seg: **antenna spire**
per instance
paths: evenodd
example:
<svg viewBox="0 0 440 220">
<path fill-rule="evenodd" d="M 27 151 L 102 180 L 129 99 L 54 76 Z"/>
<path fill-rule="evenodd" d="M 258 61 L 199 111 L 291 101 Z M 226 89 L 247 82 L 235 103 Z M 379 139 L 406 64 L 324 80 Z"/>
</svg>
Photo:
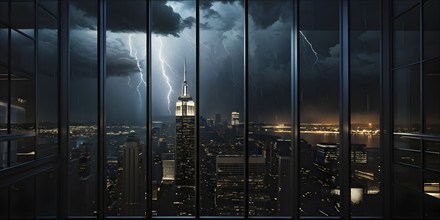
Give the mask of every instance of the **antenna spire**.
<svg viewBox="0 0 440 220">
<path fill-rule="evenodd" d="M 186 82 L 186 58 L 185 56 L 184 63 L 184 82 Z"/>
</svg>

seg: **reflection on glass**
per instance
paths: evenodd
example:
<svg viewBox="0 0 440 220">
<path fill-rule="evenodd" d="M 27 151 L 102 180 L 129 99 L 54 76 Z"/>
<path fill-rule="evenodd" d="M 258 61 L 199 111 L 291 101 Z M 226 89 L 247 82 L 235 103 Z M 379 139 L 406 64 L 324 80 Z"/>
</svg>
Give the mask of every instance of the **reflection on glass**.
<svg viewBox="0 0 440 220">
<path fill-rule="evenodd" d="M 35 158 L 35 140 L 34 136 L 29 138 L 18 140 L 14 140 L 9 142 L 10 146 L 10 154 L 9 159 L 10 161 L 10 165 L 13 166 L 30 161 L 34 160 Z"/>
<path fill-rule="evenodd" d="M 30 76 L 26 74 L 17 74 L 12 71 L 10 84 L 11 86 L 10 108 L 11 110 L 10 117 L 11 131 L 12 133 L 29 134 L 35 134 L 35 103 L 36 99 L 35 90 L 35 80 L 34 76 Z"/>
<path fill-rule="evenodd" d="M 69 201 L 69 216 L 87 216 L 96 215 L 97 157 L 97 131 L 98 105 L 97 90 L 98 83 L 97 78 L 98 74 L 97 57 L 97 32 L 95 28 L 97 25 L 96 12 L 97 14 L 97 1 L 74 0 L 69 2 L 70 30 L 69 29 L 70 57 L 69 113 Z M 83 18 L 87 18 L 90 23 L 85 24 L 81 22 Z"/>
<path fill-rule="evenodd" d="M 50 12 L 52 16 L 58 17 L 58 8 L 59 0 L 38 0 L 38 4 L 45 9 Z"/>
<path fill-rule="evenodd" d="M 409 151 L 405 150 L 395 149 L 394 152 L 394 162 L 412 165 L 416 166 L 420 166 L 420 152 Z"/>
<path fill-rule="evenodd" d="M 425 1 L 423 11 L 424 9 L 423 21 L 424 51 L 424 60 L 440 56 L 440 13 L 438 13 L 440 10 L 440 1 L 434 0 L 428 0 L 430 1 Z"/>
<path fill-rule="evenodd" d="M 43 157 L 56 154 L 58 150 L 58 86 L 59 73 L 58 38 L 58 22 L 40 8 L 38 8 L 38 54 L 37 95 L 37 120 L 38 124 L 37 131 L 37 158 Z"/>
<path fill-rule="evenodd" d="M 420 88 L 419 65 L 415 65 L 410 67 L 405 68 L 394 71 L 393 75 L 394 81 L 394 91 L 393 95 L 394 99 L 394 131 L 397 132 L 416 132 L 416 133 L 420 131 Z"/>
<path fill-rule="evenodd" d="M 438 171 L 440 171 L 440 142 L 436 142 L 426 141 L 423 143 L 425 144 L 424 148 L 425 152 L 425 158 L 424 160 L 425 164 L 425 168 L 428 169 Z"/>
<path fill-rule="evenodd" d="M 249 1 L 249 20 L 253 21 L 249 27 L 249 82 L 249 143 L 249 215 L 262 216 L 290 216 L 293 208 L 288 204 L 292 204 L 291 177 L 290 168 L 292 163 L 291 158 L 291 99 L 290 93 L 291 89 L 291 49 L 290 45 L 291 37 L 292 14 L 290 10 L 283 14 L 284 19 L 280 16 L 269 22 L 260 18 L 261 14 L 268 14 L 278 8 L 292 8 L 292 1 Z"/>
<path fill-rule="evenodd" d="M 381 207 L 376 204 L 381 201 L 382 197 L 380 191 L 381 176 L 380 169 L 381 160 L 380 129 L 380 86 L 381 58 L 380 54 L 381 38 L 381 22 L 380 18 L 381 8 L 381 1 L 377 0 L 359 0 L 350 3 L 350 64 L 351 130 L 352 135 L 351 140 L 351 185 L 352 215 L 357 216 L 380 216 L 382 212 Z"/>
<path fill-rule="evenodd" d="M 394 139 L 394 148 L 399 149 L 405 149 L 416 150 L 420 151 L 421 147 L 421 145 L 420 140 L 415 139 L 411 139 L 403 136 L 395 136 Z"/>
<path fill-rule="evenodd" d="M 145 176 L 147 171 L 145 167 L 146 141 L 146 74 L 146 0 L 136 0 L 125 2 L 117 0 L 108 0 L 107 5 L 106 60 L 107 64 L 105 99 L 106 119 L 106 141 L 105 145 L 107 157 L 105 180 L 107 185 L 105 198 L 106 216 L 144 216 L 146 212 L 145 208 L 146 196 L 146 187 Z M 129 15 L 121 8 L 130 10 Z"/>
<path fill-rule="evenodd" d="M 440 102 L 438 101 L 440 94 L 440 59 L 434 59 L 424 63 L 424 98 L 425 120 L 425 132 L 433 134 L 440 134 Z"/>
<path fill-rule="evenodd" d="M 193 27 L 195 20 L 195 1 L 176 2 L 152 1 L 152 61 L 151 65 L 152 71 L 152 94 L 152 115 L 153 127 L 152 138 L 153 142 L 151 163 L 152 169 L 152 183 L 153 189 L 152 200 L 152 214 L 160 216 L 195 216 L 195 148 L 195 104 L 196 96 L 195 87 L 195 31 Z M 161 10 L 172 12 L 174 24 L 173 28 L 163 28 L 170 26 L 164 25 Z"/>
<path fill-rule="evenodd" d="M 299 48 L 300 101 L 300 118 L 301 158 L 300 163 L 301 167 L 300 198 L 301 205 L 300 210 L 302 216 L 339 216 L 340 199 L 339 158 L 340 154 L 339 135 L 339 64 L 340 60 L 339 31 L 339 5 L 337 0 L 318 0 L 314 1 L 299 1 L 299 27 L 300 33 Z"/>
<path fill-rule="evenodd" d="M 211 8 L 201 8 L 200 25 L 205 27 L 200 30 L 200 123 L 199 127 L 200 171 L 200 215 L 205 216 L 244 216 L 244 132 L 243 115 L 244 111 L 243 100 L 244 89 L 243 82 L 244 77 L 243 68 L 243 51 L 244 47 L 243 34 L 244 12 L 241 1 L 226 3 L 219 1 L 213 1 Z M 226 17 L 233 22 L 231 26 L 227 25 Z M 218 16 L 213 15 L 211 9 L 217 12 Z"/>
<path fill-rule="evenodd" d="M 419 15 L 420 17 L 419 7 L 415 7 L 409 11 L 394 20 L 393 31 L 393 67 L 399 67 L 414 63 L 420 60 L 420 55 L 420 32 Z"/>
</svg>

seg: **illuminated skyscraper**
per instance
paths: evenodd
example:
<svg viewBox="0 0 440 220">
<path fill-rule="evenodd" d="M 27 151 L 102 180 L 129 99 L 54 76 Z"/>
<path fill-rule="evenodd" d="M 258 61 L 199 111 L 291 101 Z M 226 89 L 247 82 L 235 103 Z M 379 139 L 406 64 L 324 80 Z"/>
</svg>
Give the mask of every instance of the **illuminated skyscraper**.
<svg viewBox="0 0 440 220">
<path fill-rule="evenodd" d="M 186 79 L 186 61 L 184 67 L 184 79 L 182 87 L 182 94 L 178 97 L 178 101 L 176 103 L 176 153 L 175 159 L 176 169 L 175 182 L 176 180 L 176 199 L 175 203 L 177 206 L 177 215 L 194 215 L 195 197 L 195 122 L 195 104 L 188 92 L 188 85 Z"/>
<path fill-rule="evenodd" d="M 232 112 L 231 115 L 231 124 L 232 126 L 239 125 L 239 112 Z"/>
</svg>

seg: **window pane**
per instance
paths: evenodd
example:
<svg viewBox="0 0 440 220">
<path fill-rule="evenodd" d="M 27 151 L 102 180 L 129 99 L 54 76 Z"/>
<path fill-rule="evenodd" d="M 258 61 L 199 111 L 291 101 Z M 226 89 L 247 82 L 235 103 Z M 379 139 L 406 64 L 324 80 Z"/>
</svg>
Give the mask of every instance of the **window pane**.
<svg viewBox="0 0 440 220">
<path fill-rule="evenodd" d="M 97 23 L 97 1 L 75 0 L 69 2 L 70 30 L 69 29 L 70 57 L 70 74 L 69 97 L 69 196 L 70 203 L 69 212 L 69 216 L 87 216 L 96 215 L 96 194 L 97 178 L 96 174 L 97 164 L 97 128 L 98 108 L 97 87 L 98 83 L 97 48 L 97 33 L 96 29 Z M 84 17 L 88 22 L 84 23 Z"/>
<path fill-rule="evenodd" d="M 4 26 L 0 24 L 0 134 L 5 134 L 8 132 L 7 129 L 8 120 L 7 122 L 8 114 L 9 87 L 8 78 L 8 54 L 9 49 L 8 45 L 9 41 L 8 35 L 9 29 Z"/>
<path fill-rule="evenodd" d="M 200 202 L 200 213 L 204 216 L 239 216 L 244 215 L 244 150 L 243 127 L 244 101 L 243 97 L 244 91 L 243 81 L 244 77 L 244 53 L 243 27 L 244 19 L 244 11 L 241 0 L 231 3 L 223 3 L 223 1 L 213 1 L 211 5 L 201 8 L 200 26 L 204 27 L 200 31 L 200 134 L 199 138 L 200 156 L 200 191 L 201 195 Z"/>
<path fill-rule="evenodd" d="M 11 27 L 12 27 L 33 38 L 34 37 L 35 19 L 35 5 L 34 0 L 20 0 L 18 1 L 11 1 L 11 12 L 10 17 Z"/>
<path fill-rule="evenodd" d="M 153 136 L 152 157 L 153 167 L 153 197 L 153 215 L 166 216 L 191 216 L 195 215 L 195 143 L 195 105 L 196 95 L 195 80 L 195 31 L 194 27 L 195 15 L 195 1 L 174 2 L 152 1 L 152 80 L 152 116 L 154 129 Z M 172 29 L 164 23 L 162 11 L 168 11 L 167 15 L 175 25 Z"/>
<path fill-rule="evenodd" d="M 425 118 L 425 132 L 427 133 L 440 134 L 440 102 L 438 101 L 440 94 L 440 59 L 435 59 L 424 63 L 424 96 Z"/>
<path fill-rule="evenodd" d="M 37 98 L 38 102 L 37 111 L 38 128 L 37 139 L 37 158 L 43 157 L 56 154 L 58 151 L 58 97 L 59 64 L 58 47 L 58 22 L 39 7 L 38 12 L 38 53 Z"/>
<path fill-rule="evenodd" d="M 420 15 L 419 6 L 412 9 L 394 20 L 394 28 L 393 32 L 394 37 L 393 46 L 393 67 L 399 67 L 413 63 L 418 62 L 420 58 L 420 36 L 419 17 Z"/>
<path fill-rule="evenodd" d="M 11 219 L 29 219 L 34 218 L 35 205 L 34 201 L 35 193 L 35 188 L 34 184 L 35 184 L 34 178 L 29 178 L 11 186 L 10 189 L 10 206 L 11 210 L 10 211 Z"/>
<path fill-rule="evenodd" d="M 22 73 L 31 74 L 31 75 L 35 74 L 35 67 L 34 42 L 20 33 L 12 30 L 11 35 L 11 67 L 14 71 Z"/>
<path fill-rule="evenodd" d="M 301 152 L 301 179 L 300 186 L 301 216 L 339 216 L 340 196 L 339 161 L 340 148 L 339 143 L 339 75 L 340 52 L 339 5 L 338 0 L 318 0 L 314 1 L 299 1 L 299 11 L 300 31 L 299 48 L 300 94 Z"/>
<path fill-rule="evenodd" d="M 435 57 L 440 57 L 440 13 L 438 13 L 440 10 L 440 1 L 435 0 L 431 0 L 424 3 L 424 30 L 423 28 L 424 34 L 424 59 L 429 59 Z"/>
<path fill-rule="evenodd" d="M 420 73 L 419 65 L 415 65 L 407 68 L 400 69 L 394 72 L 394 130 L 396 132 L 405 132 L 409 133 L 416 132 L 416 133 L 420 131 L 420 81 L 419 71 Z"/>
<path fill-rule="evenodd" d="M 145 210 L 146 188 L 145 176 L 147 171 L 145 166 L 146 140 L 146 76 L 146 0 L 134 0 L 125 2 L 117 0 L 108 0 L 107 7 L 106 59 L 107 63 L 106 88 L 106 146 L 107 159 L 106 170 L 106 182 L 107 186 L 105 198 L 106 216 L 143 216 L 149 210 Z"/>
<path fill-rule="evenodd" d="M 52 218 L 56 218 L 57 214 L 57 205 L 62 203 L 62 201 L 57 202 L 57 188 L 58 182 L 56 174 L 56 170 L 36 176 L 36 214 L 37 218 L 45 219 Z"/>
<path fill-rule="evenodd" d="M 350 2 L 350 77 L 351 89 L 350 93 L 351 103 L 351 146 L 351 170 L 352 176 L 351 189 L 352 215 L 357 216 L 380 216 L 382 208 L 376 204 L 382 199 L 380 191 L 381 176 L 380 171 L 381 160 L 380 129 L 380 108 L 381 100 L 380 96 L 381 48 L 381 23 L 380 19 L 381 7 L 381 1 L 377 0 L 360 0 Z"/>
<path fill-rule="evenodd" d="M 292 199 L 290 167 L 292 162 L 290 158 L 291 154 L 291 84 L 291 46 L 291 36 L 292 14 L 291 10 L 282 11 L 281 8 L 292 9 L 292 1 L 282 0 L 278 1 L 249 1 L 249 20 L 253 21 L 249 27 L 249 92 L 248 96 L 249 102 L 249 189 L 249 215 L 262 216 L 291 216 L 292 208 L 285 205 L 293 203 Z M 274 19 L 269 20 L 260 16 L 276 12 Z"/>
</svg>

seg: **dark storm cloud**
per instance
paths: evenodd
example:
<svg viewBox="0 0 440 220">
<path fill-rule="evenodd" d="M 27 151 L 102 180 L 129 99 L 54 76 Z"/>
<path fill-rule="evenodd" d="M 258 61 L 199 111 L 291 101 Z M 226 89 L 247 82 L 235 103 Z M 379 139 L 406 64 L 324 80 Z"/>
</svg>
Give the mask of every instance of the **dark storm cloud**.
<svg viewBox="0 0 440 220">
<path fill-rule="evenodd" d="M 124 1 L 107 1 L 107 30 L 114 32 L 146 32 L 146 1 L 132 1 L 128 2 Z M 170 35 L 178 37 L 181 31 L 186 28 L 191 28 L 195 22 L 195 18 L 193 17 L 182 18 L 180 14 L 174 11 L 171 6 L 166 5 L 167 1 L 164 0 L 152 1 L 152 32 L 161 35 Z M 82 2 L 76 2 L 71 4 L 71 27 L 75 28 L 92 29 L 96 29 L 96 5 L 94 8 L 89 2 L 86 1 Z"/>
<path fill-rule="evenodd" d="M 166 5 L 166 1 L 153 1 L 152 6 L 153 19 L 152 22 L 152 31 L 157 34 L 166 35 L 172 35 L 178 37 L 181 31 L 186 28 L 191 28 L 195 21 L 195 17 L 190 17 L 183 19 L 178 13 L 174 12 L 172 7 Z"/>
<path fill-rule="evenodd" d="M 259 1 L 257 2 L 250 2 L 249 7 L 249 11 L 255 24 L 257 28 L 265 29 L 267 28 L 279 20 L 285 21 L 292 16 L 292 10 L 291 1 Z"/>
<path fill-rule="evenodd" d="M 200 1 L 200 8 L 205 11 L 205 13 L 204 17 L 207 18 L 220 18 L 221 16 L 216 10 L 212 9 L 213 3 L 214 2 L 220 2 L 224 4 L 232 4 L 237 1 L 233 0 L 224 0 L 220 1 L 210 0 Z"/>
</svg>

